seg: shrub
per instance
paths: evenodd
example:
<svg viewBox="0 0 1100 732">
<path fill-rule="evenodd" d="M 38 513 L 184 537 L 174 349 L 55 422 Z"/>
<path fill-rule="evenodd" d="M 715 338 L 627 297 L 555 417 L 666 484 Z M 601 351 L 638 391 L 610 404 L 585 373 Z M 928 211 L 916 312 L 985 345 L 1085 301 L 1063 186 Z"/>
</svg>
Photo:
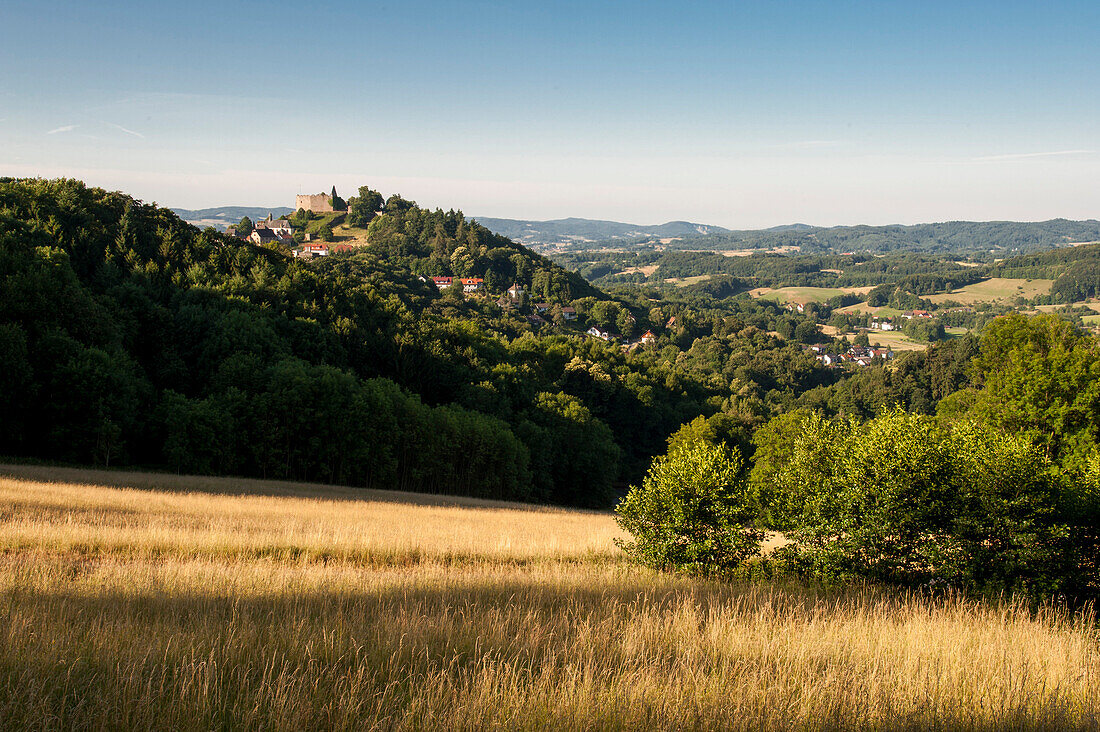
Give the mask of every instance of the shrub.
<svg viewBox="0 0 1100 732">
<path fill-rule="evenodd" d="M 981 592 L 1019 592 L 1036 598 L 1066 589 L 1076 583 L 1070 527 L 1066 520 L 1067 498 L 1079 493 L 1062 479 L 1041 452 L 1021 437 L 1002 434 L 983 424 L 968 419 L 947 426 L 930 417 L 905 413 L 896 409 L 866 423 L 838 424 L 812 419 L 786 467 L 777 474 L 776 500 L 800 508 L 790 519 L 798 564 L 823 577 L 863 577 L 910 586 L 933 581 Z"/>
<path fill-rule="evenodd" d="M 741 472 L 741 460 L 738 452 L 701 439 L 681 444 L 655 460 L 640 487 L 633 487 L 616 509 L 618 524 L 635 538 L 632 542 L 620 542 L 620 546 L 636 561 L 661 569 L 674 569 L 696 575 L 725 575 L 758 553 L 763 532 L 753 526 L 754 515 Z"/>
</svg>

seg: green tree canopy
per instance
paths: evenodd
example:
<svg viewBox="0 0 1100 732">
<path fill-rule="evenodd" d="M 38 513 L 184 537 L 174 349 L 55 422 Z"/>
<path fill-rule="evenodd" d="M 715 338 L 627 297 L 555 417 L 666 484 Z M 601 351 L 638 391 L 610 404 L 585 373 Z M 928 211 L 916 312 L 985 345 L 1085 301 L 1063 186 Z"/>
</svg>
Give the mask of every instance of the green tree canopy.
<svg viewBox="0 0 1100 732">
<path fill-rule="evenodd" d="M 727 575 L 757 553 L 764 533 L 753 526 L 755 517 L 742 475 L 740 455 L 722 446 L 700 439 L 678 445 L 666 455 L 655 460 L 640 486 L 632 487 L 616 510 L 618 524 L 632 536 L 632 541 L 619 543 L 626 553 L 637 561 L 661 569 L 672 569 L 698 575 Z"/>
</svg>

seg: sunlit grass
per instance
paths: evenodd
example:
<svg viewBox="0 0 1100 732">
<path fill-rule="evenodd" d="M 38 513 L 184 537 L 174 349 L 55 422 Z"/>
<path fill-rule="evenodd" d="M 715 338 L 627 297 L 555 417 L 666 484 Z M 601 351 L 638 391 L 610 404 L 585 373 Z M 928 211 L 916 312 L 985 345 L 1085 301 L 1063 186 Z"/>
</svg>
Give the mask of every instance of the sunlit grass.
<svg viewBox="0 0 1100 732">
<path fill-rule="evenodd" d="M 839 591 L 781 584 L 727 585 L 664 575 L 626 565 L 613 546 L 616 526 L 609 514 L 535 509 L 472 501 L 446 507 L 429 498 L 329 489 L 307 499 L 308 486 L 253 483 L 239 496 L 232 481 L 87 472 L 84 480 L 145 487 L 79 485 L 71 473 L 36 473 L 33 479 L 0 478 L 0 727 L 208 729 L 535 728 L 642 729 L 705 728 L 1079 728 L 1100 728 L 1100 647 L 1091 615 L 947 599 L 931 600 L 867 588 Z"/>
</svg>

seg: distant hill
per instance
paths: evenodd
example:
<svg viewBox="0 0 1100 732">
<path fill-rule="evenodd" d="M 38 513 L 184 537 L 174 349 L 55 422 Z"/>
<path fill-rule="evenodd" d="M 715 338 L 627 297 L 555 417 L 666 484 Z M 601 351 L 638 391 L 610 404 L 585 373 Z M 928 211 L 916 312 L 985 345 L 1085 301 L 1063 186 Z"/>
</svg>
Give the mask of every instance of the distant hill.
<svg viewBox="0 0 1100 732">
<path fill-rule="evenodd" d="M 717 226 L 678 221 L 652 226 L 645 226 L 611 221 L 570 218 L 547 221 L 479 218 L 480 223 L 494 232 L 549 254 L 601 250 L 668 249 L 725 251 L 732 250 L 757 250 L 822 254 L 851 252 L 882 253 L 901 251 L 992 262 L 999 259 L 1100 240 L 1100 220 L 1076 221 L 1057 219 L 1041 222 L 992 221 L 988 222 L 955 221 L 914 225 L 850 226 L 820 227 L 797 223 L 756 230 L 732 230 Z"/>
<path fill-rule="evenodd" d="M 223 231 L 227 226 L 237 224 L 243 216 L 247 216 L 254 221 L 266 218 L 270 213 L 276 218 L 294 213 L 294 209 L 287 207 L 224 206 L 194 210 L 178 208 L 170 209 L 177 215 L 186 222 L 200 228 L 210 226 Z"/>
<path fill-rule="evenodd" d="M 873 253 L 906 252 L 989 261 L 1100 240 L 1100 220 L 1077 221 L 1054 219 L 1041 222 L 990 221 L 986 222 L 956 221 L 911 225 L 813 227 L 799 224 L 754 231 L 730 231 L 697 237 L 689 242 L 671 243 L 669 248 L 712 250 L 768 249 L 819 254 L 853 252 Z"/>
<path fill-rule="evenodd" d="M 990 262 L 1019 255 L 1100 241 L 1100 220 L 1077 221 L 1055 219 L 1042 222 L 991 221 L 987 222 L 956 221 L 911 225 L 851 226 L 817 227 L 804 224 L 793 224 L 758 230 L 728 230 L 712 227 L 713 231 L 691 235 L 649 235 L 632 238 L 577 239 L 560 243 L 553 247 L 553 254 L 606 250 L 764 251 L 809 254 L 821 254 L 906 252 Z"/>
<path fill-rule="evenodd" d="M 724 227 L 680 221 L 675 221 L 649 226 L 603 220 L 572 218 L 544 221 L 521 220 L 477 217 L 477 221 L 493 232 L 530 246 L 540 247 L 612 240 L 631 240 L 661 238 L 689 238 L 729 232 Z"/>
</svg>

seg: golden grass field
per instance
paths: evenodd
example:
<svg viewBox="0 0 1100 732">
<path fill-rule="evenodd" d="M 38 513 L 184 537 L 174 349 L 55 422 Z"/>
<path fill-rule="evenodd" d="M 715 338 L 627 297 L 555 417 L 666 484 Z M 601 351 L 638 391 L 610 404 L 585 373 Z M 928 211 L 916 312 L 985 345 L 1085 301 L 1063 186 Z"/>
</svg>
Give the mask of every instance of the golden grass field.
<svg viewBox="0 0 1100 732">
<path fill-rule="evenodd" d="M 872 345 L 878 344 L 885 348 L 888 348 L 896 352 L 909 351 L 921 351 L 926 349 L 930 343 L 917 341 L 910 338 L 902 332 L 898 331 L 884 331 L 868 330 L 867 333 L 869 340 Z"/>
<path fill-rule="evenodd" d="M 6 466 L 0 468 L 0 728 L 7 729 L 697 729 L 1100 729 L 1100 644 L 1093 616 L 1052 610 L 1033 613 L 1016 604 L 927 599 L 869 588 L 837 590 L 774 583 L 722 584 L 660 574 L 625 564 L 612 542 L 619 532 L 608 514 L 283 483 Z"/>
<path fill-rule="evenodd" d="M 990 278 L 951 292 L 927 296 L 927 299 L 935 303 L 953 301 L 968 305 L 986 302 L 995 304 L 1011 302 L 1018 297 L 1032 298 L 1038 295 L 1048 294 L 1053 283 L 1051 279 L 1030 279 Z"/>
<path fill-rule="evenodd" d="M 834 297 L 845 294 L 865 295 L 875 287 L 871 286 L 834 288 L 822 287 L 792 287 L 773 288 L 765 287 L 750 290 L 750 295 L 754 298 L 775 300 L 781 303 L 799 303 L 806 304 L 812 302 L 822 303 Z"/>
</svg>

